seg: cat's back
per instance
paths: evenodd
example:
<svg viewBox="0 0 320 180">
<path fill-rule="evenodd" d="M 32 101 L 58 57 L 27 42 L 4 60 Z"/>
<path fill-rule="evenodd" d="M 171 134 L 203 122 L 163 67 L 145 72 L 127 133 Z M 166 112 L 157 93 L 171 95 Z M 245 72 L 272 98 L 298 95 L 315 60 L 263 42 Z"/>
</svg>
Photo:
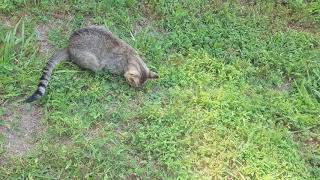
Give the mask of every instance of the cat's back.
<svg viewBox="0 0 320 180">
<path fill-rule="evenodd" d="M 124 70 L 128 63 L 128 57 L 137 55 L 136 51 L 126 43 L 115 36 L 107 29 L 101 26 L 88 26 L 90 27 L 83 28 L 76 31 L 71 35 L 69 43 L 68 50 L 71 60 L 77 64 L 86 68 L 87 68 L 88 64 L 91 66 L 87 69 L 105 69 L 111 71 L 112 73 L 119 74 L 123 73 Z M 94 57 L 96 64 L 93 63 L 92 57 Z M 91 68 L 92 64 L 94 64 L 94 68 Z"/>
<path fill-rule="evenodd" d="M 74 32 L 70 37 L 69 44 L 69 48 L 74 48 L 86 50 L 91 49 L 91 50 L 98 49 L 104 49 L 104 50 L 118 47 L 125 46 L 122 41 L 113 35 L 109 30 L 102 26 L 87 26 L 89 27 L 82 28 Z"/>
</svg>

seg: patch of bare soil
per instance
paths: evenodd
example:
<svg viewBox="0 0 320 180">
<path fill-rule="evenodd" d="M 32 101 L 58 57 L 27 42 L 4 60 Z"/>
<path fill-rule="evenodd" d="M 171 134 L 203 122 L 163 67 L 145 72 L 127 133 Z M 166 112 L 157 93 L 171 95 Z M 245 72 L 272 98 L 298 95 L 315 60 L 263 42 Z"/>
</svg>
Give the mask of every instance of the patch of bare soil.
<svg viewBox="0 0 320 180">
<path fill-rule="evenodd" d="M 306 144 L 312 147 L 314 148 L 312 149 L 316 149 L 320 148 L 320 139 L 319 139 L 315 137 L 312 137 L 308 139 L 305 141 Z"/>
<path fill-rule="evenodd" d="M 4 114 L 0 116 L 0 120 L 1 118 L 5 124 L 0 126 L 0 132 L 3 136 L 5 140 L 4 148 L 5 152 L 4 155 L 7 156 L 16 155 L 21 156 L 25 154 L 30 150 L 31 150 L 34 144 L 34 137 L 40 134 L 44 129 L 40 122 L 40 118 L 41 114 L 40 110 L 35 107 L 26 105 L 14 107 L 4 107 Z"/>
<path fill-rule="evenodd" d="M 298 31 L 310 33 L 315 34 L 320 33 L 317 30 L 317 29 L 315 24 L 310 22 L 308 23 L 291 22 L 290 22 L 287 26 L 289 29 L 293 29 Z"/>
<path fill-rule="evenodd" d="M 133 27 L 133 34 L 135 35 L 137 34 L 150 23 L 147 18 L 144 18 L 140 20 L 135 23 Z"/>
<path fill-rule="evenodd" d="M 240 2 L 239 0 L 240 4 L 245 5 L 254 5 L 257 3 L 253 0 L 240 0 Z"/>
<path fill-rule="evenodd" d="M 100 136 L 103 132 L 103 125 L 99 123 L 95 123 L 97 124 L 94 124 L 88 129 L 86 133 L 86 137 L 90 140 L 94 139 Z"/>
<path fill-rule="evenodd" d="M 290 91 L 292 87 L 291 86 L 290 82 L 288 81 L 286 81 L 279 86 L 280 87 L 275 87 L 275 90 L 280 91 Z"/>
<path fill-rule="evenodd" d="M 0 21 L 4 26 L 9 27 L 13 27 L 14 26 L 13 23 L 9 17 L 0 15 Z"/>
<path fill-rule="evenodd" d="M 83 22 L 84 26 L 86 26 L 95 25 L 92 23 L 92 19 L 93 19 L 91 16 L 87 16 L 85 17 Z"/>
</svg>

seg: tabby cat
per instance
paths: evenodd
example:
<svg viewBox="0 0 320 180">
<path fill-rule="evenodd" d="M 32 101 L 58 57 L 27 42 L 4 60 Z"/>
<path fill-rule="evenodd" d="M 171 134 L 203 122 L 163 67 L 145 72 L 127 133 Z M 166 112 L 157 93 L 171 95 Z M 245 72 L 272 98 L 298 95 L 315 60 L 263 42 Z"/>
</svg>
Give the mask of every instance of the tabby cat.
<svg viewBox="0 0 320 180">
<path fill-rule="evenodd" d="M 122 40 L 116 37 L 107 29 L 101 26 L 88 26 L 90 27 L 83 28 L 76 31 L 72 34 L 69 40 L 69 45 L 63 50 L 59 51 L 50 58 L 44 69 L 37 89 L 30 97 L 25 100 L 27 102 L 31 102 L 41 98 L 44 94 L 54 68 L 61 60 L 68 60 L 78 65 L 79 67 L 90 70 L 95 72 L 100 71 L 108 71 L 114 74 L 123 75 L 129 84 L 134 87 L 139 87 L 144 84 L 147 79 L 154 79 L 159 77 L 155 72 L 151 72 L 135 50 Z"/>
</svg>

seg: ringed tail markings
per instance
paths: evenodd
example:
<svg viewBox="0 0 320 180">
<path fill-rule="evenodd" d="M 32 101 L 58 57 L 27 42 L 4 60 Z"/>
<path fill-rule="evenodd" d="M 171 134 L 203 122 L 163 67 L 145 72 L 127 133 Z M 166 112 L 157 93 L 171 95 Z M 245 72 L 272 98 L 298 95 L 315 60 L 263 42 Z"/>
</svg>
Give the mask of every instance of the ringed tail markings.
<svg viewBox="0 0 320 180">
<path fill-rule="evenodd" d="M 69 59 L 69 56 L 67 50 L 65 49 L 66 50 L 62 50 L 56 53 L 50 58 L 43 71 L 36 91 L 29 97 L 24 101 L 28 103 L 29 103 L 41 98 L 44 94 L 49 81 L 51 77 L 52 72 L 56 64 L 58 64 L 61 60 L 65 60 Z"/>
</svg>

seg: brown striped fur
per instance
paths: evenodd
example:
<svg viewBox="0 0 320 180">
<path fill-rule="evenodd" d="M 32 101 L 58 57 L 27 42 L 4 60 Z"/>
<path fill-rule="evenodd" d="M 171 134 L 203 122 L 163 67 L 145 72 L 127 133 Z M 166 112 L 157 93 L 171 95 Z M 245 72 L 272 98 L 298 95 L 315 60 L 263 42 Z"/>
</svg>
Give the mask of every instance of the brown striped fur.
<svg viewBox="0 0 320 180">
<path fill-rule="evenodd" d="M 76 64 L 81 67 L 95 72 L 100 71 L 108 71 L 114 74 L 123 75 L 131 86 L 136 87 L 140 87 L 148 79 L 158 78 L 157 74 L 149 70 L 146 65 L 135 50 L 126 43 L 113 35 L 110 31 L 103 27 L 99 26 L 89 26 L 89 27 L 77 30 L 71 36 L 69 40 L 69 44 L 66 49 L 59 51 L 50 58 L 44 69 L 37 89 L 30 97 L 26 99 L 26 102 L 31 102 L 41 98 L 44 94 L 54 68 L 61 60 L 68 60 Z"/>
</svg>

